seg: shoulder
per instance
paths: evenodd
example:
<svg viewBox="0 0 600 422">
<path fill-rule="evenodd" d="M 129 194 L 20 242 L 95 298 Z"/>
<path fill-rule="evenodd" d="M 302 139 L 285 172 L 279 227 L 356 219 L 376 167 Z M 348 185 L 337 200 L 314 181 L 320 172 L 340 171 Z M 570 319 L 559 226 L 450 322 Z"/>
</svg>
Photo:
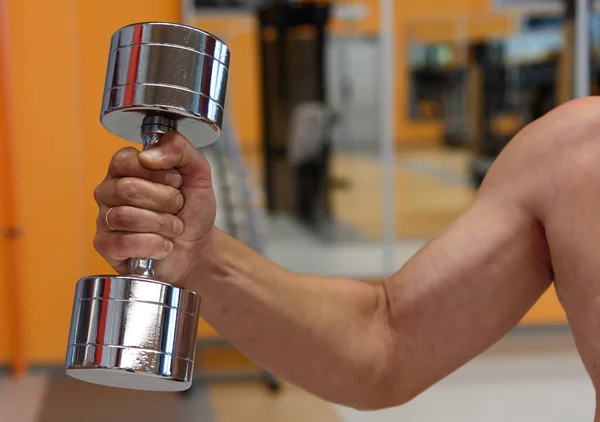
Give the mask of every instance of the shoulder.
<svg viewBox="0 0 600 422">
<path fill-rule="evenodd" d="M 512 200 L 518 201 L 528 208 L 538 210 L 539 203 L 547 203 L 550 197 L 554 197 L 560 192 L 575 188 L 582 183 L 597 182 L 600 190 L 600 97 L 586 97 L 564 103 L 522 129 L 509 143 L 496 160 L 482 185 L 480 196 L 496 198 L 500 201 Z"/>
</svg>

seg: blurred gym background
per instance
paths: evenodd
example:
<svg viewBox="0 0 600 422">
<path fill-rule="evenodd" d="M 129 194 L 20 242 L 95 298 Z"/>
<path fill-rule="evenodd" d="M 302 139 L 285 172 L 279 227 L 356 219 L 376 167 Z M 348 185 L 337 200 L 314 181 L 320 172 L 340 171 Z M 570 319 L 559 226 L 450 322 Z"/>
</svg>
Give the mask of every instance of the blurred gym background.
<svg viewBox="0 0 600 422">
<path fill-rule="evenodd" d="M 393 272 L 469 206 L 489 166 L 516 132 L 560 103 L 600 91 L 600 2 L 577 0 L 349 0 L 327 1 L 195 0 L 0 0 L 0 422 L 134 421 L 285 422 L 316 420 L 327 422 L 382 421 L 542 421 L 593 420 L 594 393 L 576 353 L 564 315 L 552 289 L 543 297 L 514 331 L 487 352 L 403 408 L 365 414 L 325 403 L 257 368 L 203 322 L 198 333 L 197 373 L 193 389 L 184 394 L 142 393 L 87 385 L 64 377 L 62 368 L 75 281 L 82 276 L 112 271 L 91 247 L 97 211 L 91 192 L 104 176 L 111 155 L 127 143 L 101 128 L 99 114 L 110 37 L 119 27 L 139 21 L 170 21 L 196 26 L 222 38 L 232 51 L 225 129 L 219 142 L 204 151 L 213 165 L 219 208 L 217 225 L 290 270 L 376 282 Z"/>
</svg>

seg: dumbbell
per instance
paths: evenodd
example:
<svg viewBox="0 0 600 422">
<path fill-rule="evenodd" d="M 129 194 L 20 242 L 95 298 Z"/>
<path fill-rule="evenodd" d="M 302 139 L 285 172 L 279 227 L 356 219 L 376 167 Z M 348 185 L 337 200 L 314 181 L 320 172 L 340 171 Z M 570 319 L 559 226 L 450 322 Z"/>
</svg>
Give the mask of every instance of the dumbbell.
<svg viewBox="0 0 600 422">
<path fill-rule="evenodd" d="M 66 373 L 73 378 L 94 384 L 130 389 L 152 391 L 182 391 L 191 387 L 199 316 L 200 298 L 196 292 L 154 279 L 154 260 L 140 257 L 128 260 L 128 275 L 98 275 L 82 278 L 76 284 L 65 363 Z M 230 56 L 229 48 L 215 36 L 192 27 L 164 22 L 135 23 L 120 29 L 112 35 L 100 117 L 103 128 L 126 140 L 143 144 L 143 150 L 160 141 L 161 136 L 171 130 L 178 130 L 197 148 L 206 146 L 216 141 L 221 132 Z"/>
</svg>

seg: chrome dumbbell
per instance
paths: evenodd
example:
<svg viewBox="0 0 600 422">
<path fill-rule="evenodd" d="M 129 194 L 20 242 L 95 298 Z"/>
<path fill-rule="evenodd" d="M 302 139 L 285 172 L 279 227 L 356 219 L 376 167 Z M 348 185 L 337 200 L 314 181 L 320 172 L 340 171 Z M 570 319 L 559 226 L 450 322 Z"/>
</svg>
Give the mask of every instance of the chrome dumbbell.
<svg viewBox="0 0 600 422">
<path fill-rule="evenodd" d="M 154 279 L 154 260 L 140 257 L 130 260 L 128 275 L 97 275 L 80 279 L 76 286 L 66 358 L 66 371 L 69 376 L 91 383 L 123 388 L 153 391 L 181 391 L 191 387 L 199 314 L 200 298 L 195 292 Z M 204 147 L 216 141 L 221 132 L 230 55 L 228 47 L 213 35 L 189 26 L 158 22 L 133 24 L 119 29 L 112 37 L 100 120 L 107 130 L 124 139 L 142 144 L 144 149 L 160 141 L 161 136 L 171 130 L 178 130 L 196 147 Z"/>
</svg>

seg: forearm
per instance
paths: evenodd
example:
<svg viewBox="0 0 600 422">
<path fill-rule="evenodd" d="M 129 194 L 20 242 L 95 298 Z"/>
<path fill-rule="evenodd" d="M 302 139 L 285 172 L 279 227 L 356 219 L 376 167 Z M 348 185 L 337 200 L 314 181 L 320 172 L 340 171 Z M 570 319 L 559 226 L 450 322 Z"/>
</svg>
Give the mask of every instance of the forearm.
<svg viewBox="0 0 600 422">
<path fill-rule="evenodd" d="M 376 394 L 381 374 L 391 348 L 387 341 L 385 318 L 385 295 L 381 287 L 357 281 L 325 278 L 296 274 L 282 268 L 215 228 L 210 251 L 205 252 L 195 272 L 190 275 L 190 283 L 202 296 L 201 314 L 212 326 L 253 360 L 289 381 L 327 400 L 355 407 L 372 407 L 371 394 Z"/>
</svg>

